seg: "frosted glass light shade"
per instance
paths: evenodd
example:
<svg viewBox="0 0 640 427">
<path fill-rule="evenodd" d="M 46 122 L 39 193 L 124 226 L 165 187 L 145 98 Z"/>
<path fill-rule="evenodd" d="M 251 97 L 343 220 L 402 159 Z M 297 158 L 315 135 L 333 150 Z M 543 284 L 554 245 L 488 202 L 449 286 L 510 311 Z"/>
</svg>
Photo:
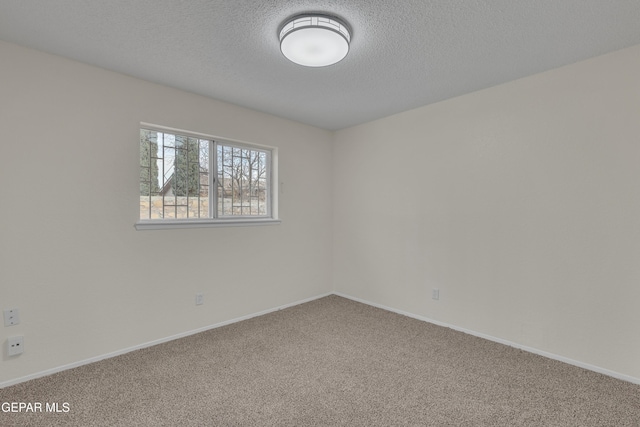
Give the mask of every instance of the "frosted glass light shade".
<svg viewBox="0 0 640 427">
<path fill-rule="evenodd" d="M 309 67 L 322 67 L 337 63 L 348 54 L 351 35 L 348 26 L 337 18 L 323 15 L 300 15 L 286 22 L 280 30 L 280 45 L 282 53 L 292 62 Z"/>
</svg>

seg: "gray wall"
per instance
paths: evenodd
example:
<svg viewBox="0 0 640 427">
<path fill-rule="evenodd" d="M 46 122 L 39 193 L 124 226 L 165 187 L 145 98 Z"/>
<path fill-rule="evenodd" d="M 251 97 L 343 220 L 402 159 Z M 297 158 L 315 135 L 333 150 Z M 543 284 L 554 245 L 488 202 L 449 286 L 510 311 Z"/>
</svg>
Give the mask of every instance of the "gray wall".
<svg viewBox="0 0 640 427">
<path fill-rule="evenodd" d="M 0 330 L 1 343 L 10 335 L 25 335 L 25 354 L 10 359 L 3 355 L 0 383 L 150 342 L 330 292 L 331 288 L 331 187 L 329 183 L 332 133 L 6 43 L 0 42 L 0 127 L 2 134 L 0 161 L 0 217 L 1 309 L 20 308 L 22 324 Z M 135 231 L 134 226 L 139 214 L 139 125 L 141 121 L 279 148 L 279 176 L 285 192 L 279 195 L 281 225 L 151 231 Z M 195 306 L 195 293 L 205 293 L 205 305 Z"/>
<path fill-rule="evenodd" d="M 340 293 L 574 361 L 640 380 L 640 125 L 640 46 L 635 47 L 337 132 L 334 155 L 334 287 Z M 431 289 L 440 288 L 440 301 L 431 300 Z"/>
</svg>

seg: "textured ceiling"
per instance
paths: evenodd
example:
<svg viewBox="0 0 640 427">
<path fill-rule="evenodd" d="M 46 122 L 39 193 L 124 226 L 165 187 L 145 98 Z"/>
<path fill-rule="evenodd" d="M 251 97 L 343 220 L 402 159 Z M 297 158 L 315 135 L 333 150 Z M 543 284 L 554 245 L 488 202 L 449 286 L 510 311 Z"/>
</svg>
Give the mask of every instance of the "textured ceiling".
<svg viewBox="0 0 640 427">
<path fill-rule="evenodd" d="M 313 1 L 235 0 L 0 0 L 0 39 L 60 55 L 105 68 L 328 129 L 339 129 L 481 89 L 640 43 L 640 0 L 389 0 Z M 346 20 L 353 28 L 351 51 L 343 61 L 333 66 L 321 68 L 305 68 L 289 62 L 279 52 L 277 29 L 287 17 L 307 11 L 332 13 Z"/>
</svg>

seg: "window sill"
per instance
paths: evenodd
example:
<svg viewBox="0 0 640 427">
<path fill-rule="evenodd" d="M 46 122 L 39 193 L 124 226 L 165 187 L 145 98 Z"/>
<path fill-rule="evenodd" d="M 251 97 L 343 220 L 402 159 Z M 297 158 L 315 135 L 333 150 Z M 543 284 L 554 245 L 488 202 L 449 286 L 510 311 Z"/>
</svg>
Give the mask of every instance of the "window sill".
<svg viewBox="0 0 640 427">
<path fill-rule="evenodd" d="M 146 230 L 175 229 L 184 228 L 198 228 L 221 227 L 244 226 L 253 226 L 276 225 L 280 224 L 282 220 L 269 218 L 239 218 L 235 219 L 196 219 L 174 220 L 146 220 L 138 221 L 134 226 L 137 231 Z"/>
</svg>

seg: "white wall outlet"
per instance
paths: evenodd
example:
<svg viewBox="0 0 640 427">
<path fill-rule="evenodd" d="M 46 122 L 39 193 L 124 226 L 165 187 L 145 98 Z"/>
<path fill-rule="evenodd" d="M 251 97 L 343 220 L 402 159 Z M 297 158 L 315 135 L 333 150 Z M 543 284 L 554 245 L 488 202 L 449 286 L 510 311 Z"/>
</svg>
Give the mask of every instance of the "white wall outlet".
<svg viewBox="0 0 640 427">
<path fill-rule="evenodd" d="M 4 323 L 5 327 L 16 325 L 20 323 L 19 314 L 19 310 L 17 309 L 6 309 L 8 310 L 4 310 Z"/>
<path fill-rule="evenodd" d="M 8 356 L 13 356 L 18 355 L 23 353 L 24 349 L 24 336 L 14 336 L 8 338 L 7 341 L 8 348 L 7 351 Z"/>
<path fill-rule="evenodd" d="M 195 301 L 196 305 L 202 305 L 204 302 L 204 295 L 200 293 L 197 293 L 195 297 Z"/>
<path fill-rule="evenodd" d="M 432 299 L 435 300 L 439 300 L 439 289 L 435 288 L 433 289 L 432 290 Z"/>
</svg>

